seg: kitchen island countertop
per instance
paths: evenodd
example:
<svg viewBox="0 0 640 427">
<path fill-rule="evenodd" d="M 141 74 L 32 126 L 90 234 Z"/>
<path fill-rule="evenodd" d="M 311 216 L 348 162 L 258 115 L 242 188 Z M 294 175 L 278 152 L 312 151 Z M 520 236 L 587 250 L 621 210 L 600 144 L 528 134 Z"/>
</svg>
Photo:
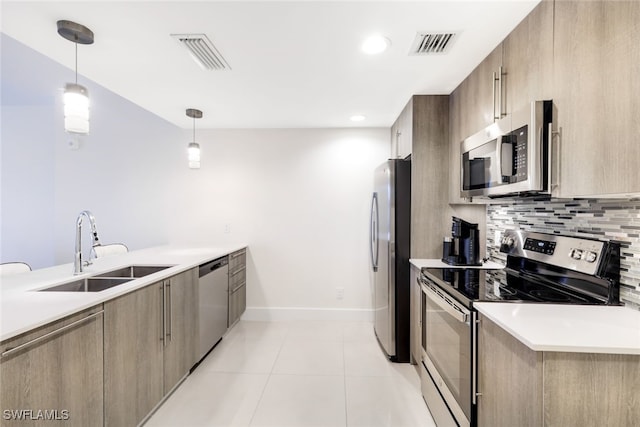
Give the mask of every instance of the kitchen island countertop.
<svg viewBox="0 0 640 427">
<path fill-rule="evenodd" d="M 615 306 L 574 305 L 484 302 L 473 304 L 477 310 L 528 347 L 535 351 L 586 353 L 631 354 L 640 355 L 640 311 L 625 307 Z"/>
<path fill-rule="evenodd" d="M 0 342 L 23 333 L 146 286 L 187 270 L 209 261 L 247 247 L 247 245 L 236 244 L 217 247 L 197 247 L 163 246 L 133 251 L 124 254 L 94 259 L 93 264 L 85 268 L 81 275 L 73 276 L 71 263 L 0 278 Z M 170 267 L 158 272 L 125 283 L 100 292 L 36 292 L 41 289 L 84 278 L 129 265 L 161 265 Z"/>
</svg>

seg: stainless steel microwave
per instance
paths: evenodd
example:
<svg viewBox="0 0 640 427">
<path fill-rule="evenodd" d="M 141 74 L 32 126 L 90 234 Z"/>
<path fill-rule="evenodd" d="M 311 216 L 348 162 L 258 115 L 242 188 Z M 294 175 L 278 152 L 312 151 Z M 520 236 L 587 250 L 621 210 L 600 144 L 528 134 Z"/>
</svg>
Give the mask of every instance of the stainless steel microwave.
<svg viewBox="0 0 640 427">
<path fill-rule="evenodd" d="M 461 197 L 482 196 L 492 197 L 513 196 L 522 196 L 549 193 L 550 181 L 550 152 L 549 141 L 552 116 L 552 101 L 533 101 L 528 107 L 505 117 L 477 133 L 465 139 L 461 144 Z"/>
</svg>

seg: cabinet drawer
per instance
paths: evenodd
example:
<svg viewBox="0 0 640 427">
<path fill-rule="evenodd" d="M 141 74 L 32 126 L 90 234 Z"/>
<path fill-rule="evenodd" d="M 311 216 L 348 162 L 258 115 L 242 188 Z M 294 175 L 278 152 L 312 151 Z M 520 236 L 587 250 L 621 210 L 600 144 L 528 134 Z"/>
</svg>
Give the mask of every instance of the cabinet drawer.
<svg viewBox="0 0 640 427">
<path fill-rule="evenodd" d="M 240 268 L 246 266 L 246 248 L 238 251 L 234 252 L 229 255 L 229 270 L 230 274 Z"/>
</svg>

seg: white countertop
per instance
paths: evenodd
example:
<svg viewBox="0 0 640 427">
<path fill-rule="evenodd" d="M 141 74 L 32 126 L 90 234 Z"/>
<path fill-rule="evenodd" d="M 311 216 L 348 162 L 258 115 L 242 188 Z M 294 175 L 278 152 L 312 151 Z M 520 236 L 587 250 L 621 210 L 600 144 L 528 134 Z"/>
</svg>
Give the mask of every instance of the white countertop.
<svg viewBox="0 0 640 427">
<path fill-rule="evenodd" d="M 484 262 L 481 266 L 458 266 L 450 265 L 445 263 L 440 259 L 410 259 L 411 264 L 418 268 L 432 268 L 453 269 L 457 268 L 472 269 L 488 269 L 490 270 L 503 269 L 504 265 L 491 261 Z"/>
<path fill-rule="evenodd" d="M 531 349 L 538 351 L 623 354 L 631 354 L 640 355 L 640 311 L 618 306 L 599 306 L 484 302 L 473 304 L 476 309 Z"/>
<path fill-rule="evenodd" d="M 76 277 L 72 275 L 73 267 L 71 263 L 0 278 L 0 341 L 7 339 L 122 295 L 222 256 L 246 247 L 248 245 L 229 245 L 224 247 L 188 247 L 164 246 L 129 252 L 125 254 L 105 257 L 93 260 L 93 264 L 84 268 L 84 272 Z M 36 292 L 37 290 L 134 264 L 139 265 L 168 265 L 173 266 L 161 271 L 100 292 Z"/>
</svg>

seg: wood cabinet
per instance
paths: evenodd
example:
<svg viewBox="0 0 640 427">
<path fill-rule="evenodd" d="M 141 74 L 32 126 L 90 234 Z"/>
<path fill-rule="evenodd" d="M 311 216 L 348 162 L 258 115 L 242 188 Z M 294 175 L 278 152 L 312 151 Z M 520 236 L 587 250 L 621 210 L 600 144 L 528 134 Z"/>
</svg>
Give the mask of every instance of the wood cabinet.
<svg viewBox="0 0 640 427">
<path fill-rule="evenodd" d="M 554 31 L 553 24 L 554 6 L 553 1 L 543 0 L 505 39 L 502 43 L 503 91 L 502 101 L 504 113 L 509 114 L 527 107 L 532 101 L 553 99 L 553 51 Z"/>
<path fill-rule="evenodd" d="M 555 5 L 554 28 L 554 92 L 553 96 L 557 118 L 560 172 L 556 197 L 577 197 L 591 195 L 621 195 L 640 192 L 640 145 L 637 140 L 640 129 L 640 49 L 640 1 L 557 1 Z"/>
<path fill-rule="evenodd" d="M 167 324 L 167 337 L 164 349 L 164 394 L 169 393 L 189 371 L 197 361 L 199 341 L 198 316 L 199 305 L 198 300 L 198 269 L 192 269 L 181 274 L 172 277 L 164 282 L 166 295 L 169 301 L 165 305 L 165 316 Z"/>
<path fill-rule="evenodd" d="M 246 248 L 229 254 L 229 300 L 228 323 L 228 327 L 233 326 L 240 318 L 246 308 Z"/>
<path fill-rule="evenodd" d="M 418 281 L 420 274 L 420 269 L 412 264 L 411 263 L 410 269 L 410 343 L 411 363 L 416 364 L 420 364 L 421 358 L 421 332 L 422 328 L 421 317 L 421 287 Z"/>
<path fill-rule="evenodd" d="M 530 349 L 484 316 L 480 314 L 480 323 L 478 341 L 478 390 L 481 394 L 478 399 L 478 427 L 545 426 L 579 427 L 586 426 L 609 426 L 630 427 L 635 426 L 640 418 L 640 405 L 638 401 L 637 392 L 640 381 L 640 355 L 551 352 L 537 352 Z"/>
<path fill-rule="evenodd" d="M 391 129 L 391 158 L 399 158 L 404 159 L 412 154 L 413 144 L 413 98 L 411 98 L 401 113 Z"/>
<path fill-rule="evenodd" d="M 84 311 L 0 343 L 0 409 L 2 413 L 0 425 L 7 426 L 65 425 L 70 426 L 100 426 L 103 421 L 103 320 L 102 305 Z"/>
<path fill-rule="evenodd" d="M 412 98 L 411 104 L 413 121 L 412 126 L 411 203 L 411 231 L 410 254 L 411 258 L 440 258 L 442 251 L 441 246 L 443 236 L 450 234 L 450 223 L 447 219 L 448 205 L 448 194 L 444 190 L 448 185 L 448 176 L 442 168 L 448 162 L 449 156 L 448 118 L 449 104 L 449 97 L 440 95 L 417 95 Z"/>
<path fill-rule="evenodd" d="M 164 288 L 162 283 L 156 283 L 105 303 L 104 348 L 105 378 L 105 426 L 134 426 L 141 422 L 163 397 L 163 341 L 164 337 L 162 325 L 163 319 L 163 294 Z"/>
<path fill-rule="evenodd" d="M 105 371 L 105 426 L 138 425 L 162 399 L 189 371 L 196 361 L 198 332 L 197 269 L 192 269 L 105 303 L 104 349 Z"/>
<path fill-rule="evenodd" d="M 459 90 L 460 104 L 460 130 L 462 140 L 493 123 L 499 112 L 499 82 L 495 80 L 502 64 L 502 45 L 500 44 L 478 65 L 456 90 Z"/>
<path fill-rule="evenodd" d="M 542 426 L 542 353 L 534 352 L 494 323 L 480 314 L 480 325 L 478 329 L 478 392 L 482 395 L 478 396 L 478 427 Z"/>
</svg>

